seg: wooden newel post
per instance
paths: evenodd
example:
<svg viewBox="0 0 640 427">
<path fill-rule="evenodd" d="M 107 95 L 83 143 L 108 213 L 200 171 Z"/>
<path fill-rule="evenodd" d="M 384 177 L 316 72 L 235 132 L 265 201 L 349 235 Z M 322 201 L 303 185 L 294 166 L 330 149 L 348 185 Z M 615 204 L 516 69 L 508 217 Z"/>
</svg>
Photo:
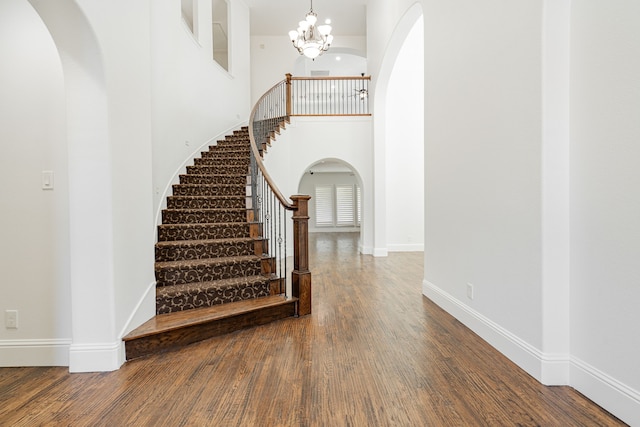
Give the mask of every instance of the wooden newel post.
<svg viewBox="0 0 640 427">
<path fill-rule="evenodd" d="M 311 197 L 307 195 L 293 195 L 291 199 L 295 208 L 293 212 L 293 225 L 294 263 L 292 275 L 292 296 L 298 298 L 298 315 L 303 316 L 311 313 L 311 273 L 309 270 L 309 265 L 308 212 L 308 202 Z"/>
<path fill-rule="evenodd" d="M 286 115 L 288 118 L 291 114 L 291 82 L 292 74 L 288 73 L 286 75 Z"/>
</svg>

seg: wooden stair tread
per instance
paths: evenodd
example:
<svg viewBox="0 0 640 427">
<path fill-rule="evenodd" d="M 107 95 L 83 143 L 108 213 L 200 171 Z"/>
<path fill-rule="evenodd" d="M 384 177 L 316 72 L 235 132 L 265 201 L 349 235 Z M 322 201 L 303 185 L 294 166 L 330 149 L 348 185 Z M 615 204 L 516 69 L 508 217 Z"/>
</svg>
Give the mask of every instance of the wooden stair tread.
<svg viewBox="0 0 640 427">
<path fill-rule="evenodd" d="M 123 339 L 125 342 L 187 327 L 202 324 L 236 316 L 240 314 L 256 311 L 266 308 L 278 306 L 291 303 L 295 303 L 298 299 L 294 297 L 287 298 L 281 295 L 270 296 L 250 299 L 231 303 L 222 304 L 204 308 L 194 309 L 171 313 L 157 315 L 129 333 Z"/>
</svg>

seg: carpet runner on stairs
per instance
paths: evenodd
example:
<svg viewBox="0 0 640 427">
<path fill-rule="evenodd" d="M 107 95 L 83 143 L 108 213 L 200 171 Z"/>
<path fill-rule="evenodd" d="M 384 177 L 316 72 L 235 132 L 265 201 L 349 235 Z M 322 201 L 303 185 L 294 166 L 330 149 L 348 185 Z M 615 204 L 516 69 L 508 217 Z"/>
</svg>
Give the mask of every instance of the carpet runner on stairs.
<svg viewBox="0 0 640 427">
<path fill-rule="evenodd" d="M 247 209 L 248 188 L 247 184 L 250 159 L 250 142 L 247 128 L 243 128 L 201 153 L 201 157 L 194 160 L 194 166 L 187 166 L 187 173 L 180 176 L 180 183 L 173 186 L 173 195 L 167 198 L 167 207 L 162 213 L 162 222 L 158 230 L 158 242 L 156 246 L 156 314 L 163 314 L 210 306 L 277 294 L 279 282 L 271 273 L 271 261 L 266 252 L 266 243 L 260 236 L 260 225 L 252 221 L 252 212 Z"/>
</svg>

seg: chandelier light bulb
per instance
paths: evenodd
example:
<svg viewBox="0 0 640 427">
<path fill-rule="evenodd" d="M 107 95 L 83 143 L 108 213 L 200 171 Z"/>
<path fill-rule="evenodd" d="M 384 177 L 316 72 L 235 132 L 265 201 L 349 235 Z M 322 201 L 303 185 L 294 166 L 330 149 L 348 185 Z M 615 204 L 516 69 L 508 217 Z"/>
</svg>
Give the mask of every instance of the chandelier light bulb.
<svg viewBox="0 0 640 427">
<path fill-rule="evenodd" d="M 313 26 L 316 24 L 317 20 L 317 15 L 314 13 L 311 12 L 307 14 L 305 20 L 310 24 L 308 25 Z"/>
<path fill-rule="evenodd" d="M 311 0 L 311 6 L 310 10 L 306 15 L 304 20 L 299 22 L 297 30 L 288 31 L 289 37 L 293 45 L 298 51 L 302 55 L 311 59 L 314 59 L 328 50 L 333 40 L 331 33 L 332 28 L 329 24 L 330 20 L 325 21 L 327 24 L 316 27 L 315 25 L 318 20 L 317 15 L 313 10 L 313 5 Z"/>
<path fill-rule="evenodd" d="M 332 29 L 330 25 L 320 25 L 318 28 L 318 30 L 322 36 L 329 36 Z"/>
</svg>

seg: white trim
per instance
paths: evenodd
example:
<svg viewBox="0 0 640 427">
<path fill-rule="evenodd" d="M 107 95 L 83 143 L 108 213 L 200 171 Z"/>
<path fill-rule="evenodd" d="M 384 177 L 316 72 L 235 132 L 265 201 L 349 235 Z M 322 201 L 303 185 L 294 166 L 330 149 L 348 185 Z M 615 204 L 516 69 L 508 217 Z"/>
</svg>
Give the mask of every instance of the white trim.
<svg viewBox="0 0 640 427">
<path fill-rule="evenodd" d="M 426 280 L 423 280 L 423 294 L 460 321 L 503 354 L 536 379 L 541 382 L 541 366 L 544 355 L 541 351 L 470 307 L 464 304 Z M 555 358 L 547 356 L 551 361 Z"/>
<path fill-rule="evenodd" d="M 424 252 L 424 244 L 420 243 L 413 244 L 388 244 L 388 252 Z"/>
<path fill-rule="evenodd" d="M 372 253 L 374 257 L 386 257 L 388 256 L 388 252 L 387 248 L 373 248 L 373 253 Z"/>
<path fill-rule="evenodd" d="M 640 426 L 640 392 L 632 388 L 572 355 L 544 353 L 437 287 L 425 279 L 423 285 L 423 294 L 464 324 L 521 368 L 543 384 L 548 385 L 569 385 L 628 424 Z"/>
<path fill-rule="evenodd" d="M 570 355 L 564 354 L 541 353 L 541 372 L 539 380 L 542 384 L 550 386 L 553 385 L 570 385 Z"/>
<path fill-rule="evenodd" d="M 23 339 L 21 340 L 6 340 L 0 341 L 0 367 L 16 367 L 39 366 L 69 366 L 69 348 L 71 343 L 71 339 Z"/>
<path fill-rule="evenodd" d="M 113 371 L 119 369 L 124 359 L 124 344 L 120 339 L 112 343 L 75 344 L 71 344 L 69 351 L 69 371 L 73 373 L 88 372 L 98 372 Z"/>
<path fill-rule="evenodd" d="M 576 357 L 572 357 L 570 376 L 572 386 L 593 401 L 604 408 L 629 425 L 636 425 L 640 426 L 640 392 L 635 390 Z"/>
</svg>

